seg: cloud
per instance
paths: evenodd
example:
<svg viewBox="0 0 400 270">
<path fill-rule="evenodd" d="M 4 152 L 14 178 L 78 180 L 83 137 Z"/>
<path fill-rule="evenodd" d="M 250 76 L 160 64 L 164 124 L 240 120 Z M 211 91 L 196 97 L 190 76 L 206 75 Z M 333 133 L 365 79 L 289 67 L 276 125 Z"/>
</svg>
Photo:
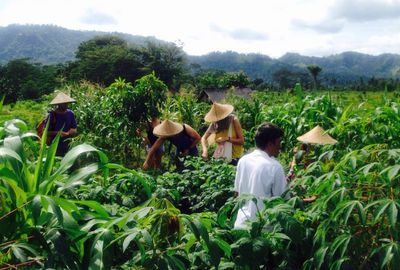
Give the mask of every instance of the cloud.
<svg viewBox="0 0 400 270">
<path fill-rule="evenodd" d="M 298 19 L 294 19 L 291 21 L 291 25 L 297 28 L 303 28 L 310 29 L 319 33 L 324 33 L 331 34 L 340 32 L 343 28 L 345 24 L 344 20 L 342 19 L 329 20 L 325 20 L 318 22 L 308 22 L 304 20 Z"/>
<path fill-rule="evenodd" d="M 240 28 L 232 30 L 228 30 L 221 27 L 215 24 L 210 24 L 210 31 L 220 33 L 231 38 L 235 40 L 254 41 L 261 41 L 268 40 L 269 38 L 268 34 L 265 33 L 260 31 L 255 31 L 251 29 L 245 28 Z"/>
<path fill-rule="evenodd" d="M 259 32 L 248 29 L 238 29 L 231 31 L 229 34 L 233 39 L 238 40 L 258 40 L 258 41 L 262 40 L 266 40 L 269 38 L 267 34 L 262 32 Z"/>
<path fill-rule="evenodd" d="M 400 18 L 400 0 L 339 0 L 334 3 L 331 10 L 331 16 L 334 18 L 343 18 L 349 21 L 360 22 L 373 21 L 383 19 L 387 19 Z"/>
<path fill-rule="evenodd" d="M 100 12 L 91 10 L 86 10 L 85 14 L 80 18 L 80 22 L 87 24 L 94 25 L 115 25 L 117 24 L 117 20 L 113 17 L 105 13 Z"/>
</svg>

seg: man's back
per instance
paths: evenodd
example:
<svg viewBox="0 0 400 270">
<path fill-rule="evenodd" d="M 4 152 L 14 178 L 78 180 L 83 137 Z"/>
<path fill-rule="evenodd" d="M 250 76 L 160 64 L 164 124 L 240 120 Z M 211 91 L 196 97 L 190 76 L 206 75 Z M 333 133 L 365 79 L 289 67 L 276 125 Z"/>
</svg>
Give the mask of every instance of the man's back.
<svg viewBox="0 0 400 270">
<path fill-rule="evenodd" d="M 261 199 L 257 199 L 257 206 L 251 201 L 249 201 L 240 209 L 235 223 L 235 227 L 242 228 L 244 227 L 244 223 L 247 219 L 254 220 L 256 219 L 257 208 L 261 211 L 265 207 L 262 198 L 268 198 L 281 195 L 286 189 L 286 181 L 283 169 L 279 162 L 274 158 L 269 156 L 266 152 L 259 149 L 256 149 L 251 153 L 244 156 L 239 161 L 236 174 L 235 185 L 235 190 L 239 195 L 246 194 L 250 194 Z"/>
</svg>

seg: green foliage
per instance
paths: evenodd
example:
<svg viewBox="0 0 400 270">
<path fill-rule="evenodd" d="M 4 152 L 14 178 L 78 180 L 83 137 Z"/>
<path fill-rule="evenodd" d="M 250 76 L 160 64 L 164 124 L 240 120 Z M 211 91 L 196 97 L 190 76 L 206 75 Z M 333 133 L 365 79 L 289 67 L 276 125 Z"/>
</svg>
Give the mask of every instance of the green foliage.
<svg viewBox="0 0 400 270">
<path fill-rule="evenodd" d="M 84 211 L 80 210 L 77 204 L 89 205 L 95 211 L 107 215 L 97 203 L 84 201 L 76 202 L 65 200 L 61 198 L 64 192 L 82 184 L 90 175 L 102 170 L 106 179 L 109 171 L 106 167 L 108 160 L 103 153 L 88 145 L 80 145 L 70 150 L 62 160 L 56 160 L 55 153 L 60 134 L 57 135 L 50 147 L 46 148 L 47 127 L 40 143 L 40 149 L 33 140 L 37 135 L 27 132 L 27 126 L 23 121 L 14 119 L 6 122 L 2 133 L 2 146 L 0 150 L 1 165 L 0 170 L 1 180 L 0 239 L 7 244 L 1 246 L 2 254 L 13 254 L 6 262 L 12 265 L 22 263 L 31 264 L 43 261 L 39 254 L 52 258 L 46 262 L 47 268 L 59 265 L 65 265 L 69 268 L 76 268 L 80 261 L 79 250 L 84 251 L 80 246 L 83 242 L 75 242 L 71 241 L 80 234 L 78 227 L 78 220 L 84 215 Z M 74 171 L 72 167 L 80 157 L 89 154 L 96 154 L 98 160 Z M 43 248 L 42 253 L 40 253 L 38 242 Z M 81 213 L 74 217 L 72 212 Z M 61 232 L 68 231 L 67 235 Z M 26 241 L 33 238 L 32 242 Z"/>
<path fill-rule="evenodd" d="M 200 158 L 187 159 L 183 171 L 152 176 L 108 162 L 108 157 L 96 148 L 78 141 L 89 141 L 108 150 L 111 160 L 142 148 L 133 143 L 136 122 L 131 123 L 122 105 L 137 106 L 123 100 L 132 100 L 151 85 L 162 86 L 154 75 L 149 75 L 138 88 L 120 79 L 107 89 L 87 83 L 67 86 L 78 100 L 75 109 L 81 134 L 74 142 L 76 146 L 62 159 L 54 158 L 55 146 L 46 147 L 43 139 L 38 146 L 35 134 L 29 133 L 30 125 L 19 119 L 8 119 L 0 129 L 0 266 L 43 268 L 66 269 L 360 269 L 396 269 L 399 258 L 399 174 L 400 168 L 398 95 L 387 92 L 384 97 L 375 93 L 343 94 L 303 93 L 303 98 L 285 93 L 259 93 L 250 100 L 231 99 L 245 132 L 248 150 L 251 146 L 255 126 L 264 121 L 271 121 L 284 128 L 286 148 L 280 157 L 284 166 L 291 161 L 291 148 L 296 145 L 296 137 L 319 124 L 340 142 L 333 146 L 313 146 L 307 157 L 312 162 L 307 166 L 297 166 L 295 170 L 296 178 L 290 185 L 290 198 L 265 199 L 265 206 L 247 229 L 233 229 L 237 211 L 248 200 L 255 200 L 250 195 L 233 199 L 233 184 L 236 168 L 218 160 L 205 161 Z M 194 102 L 192 93 L 181 93 L 166 99 L 164 112 L 201 129 L 203 125 L 201 119 L 209 106 Z M 22 110 L 35 104 L 26 102 L 12 105 Z M 11 105 L 5 105 L 3 114 L 12 115 Z M 44 104 L 37 104 L 33 111 L 38 111 Z"/>
<path fill-rule="evenodd" d="M 15 102 L 21 99 L 39 99 L 42 95 L 49 94 L 56 87 L 58 86 L 58 82 L 56 81 L 56 77 L 59 71 L 56 66 L 43 66 L 40 64 L 32 64 L 26 59 L 17 59 L 9 62 L 4 67 L 0 66 L 0 95 L 6 95 L 5 99 L 6 103 Z"/>
<path fill-rule="evenodd" d="M 196 98 L 197 98 L 194 92 L 182 88 L 179 92 L 174 95 L 168 96 L 161 111 L 162 119 L 172 119 L 180 123 L 185 123 L 189 125 L 201 134 L 204 132 L 207 127 L 204 121 L 204 116 L 207 112 L 209 104 L 197 101 Z"/>
<path fill-rule="evenodd" d="M 162 81 L 169 87 L 173 89 L 179 89 L 179 87 L 185 78 L 187 71 L 187 57 L 184 51 L 179 47 L 173 43 L 168 43 L 164 44 L 152 42 L 147 42 L 145 47 L 143 49 L 143 54 L 142 58 L 145 66 L 150 72 L 154 72 L 157 77 Z"/>
<path fill-rule="evenodd" d="M 99 36 L 80 44 L 77 51 L 76 56 L 78 60 L 70 65 L 67 72 L 71 78 L 76 81 L 83 78 L 95 83 L 99 83 L 106 85 L 113 83 L 116 78 L 121 77 L 129 81 L 133 82 L 145 74 L 144 66 L 141 60 L 141 49 L 138 47 L 129 47 L 126 41 L 119 37 L 108 35 L 110 36 Z"/>
<path fill-rule="evenodd" d="M 134 86 L 122 79 L 117 80 L 107 88 L 103 89 L 86 83 L 76 87 L 77 99 L 76 113 L 81 132 L 85 134 L 87 140 L 103 149 L 117 160 L 125 164 L 133 158 L 137 163 L 140 156 L 140 139 L 136 133 L 137 128 L 143 127 L 149 118 L 154 115 L 158 115 L 161 107 L 166 98 L 167 86 L 153 75 L 155 74 L 150 74 L 139 79 Z M 114 144 L 118 141 L 118 145 Z"/>
<path fill-rule="evenodd" d="M 198 157 L 193 157 L 185 160 L 184 169 L 179 173 L 173 173 L 167 172 L 157 178 L 157 188 L 154 193 L 158 197 L 164 197 L 170 200 L 181 209 L 184 213 L 188 213 L 204 211 L 216 211 L 225 204 L 228 199 L 234 195 L 232 190 L 234 177 L 234 167 L 225 163 L 221 160 L 209 161 L 205 161 Z"/>
<path fill-rule="evenodd" d="M 245 73 L 241 71 L 239 72 L 227 72 L 220 70 L 205 70 L 195 75 L 194 82 L 195 85 L 198 90 L 209 89 L 227 89 L 231 87 L 237 87 L 242 88 L 248 86 L 250 83 L 249 79 Z"/>
</svg>

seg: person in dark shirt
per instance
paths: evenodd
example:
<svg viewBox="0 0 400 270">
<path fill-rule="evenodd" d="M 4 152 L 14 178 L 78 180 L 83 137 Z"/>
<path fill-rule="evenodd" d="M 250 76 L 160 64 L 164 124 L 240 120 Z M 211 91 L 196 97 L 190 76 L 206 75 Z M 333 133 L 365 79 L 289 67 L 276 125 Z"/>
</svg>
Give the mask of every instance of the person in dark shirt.
<svg viewBox="0 0 400 270">
<path fill-rule="evenodd" d="M 64 156 L 68 152 L 69 148 L 69 139 L 73 137 L 77 134 L 77 125 L 74 114 L 69 108 L 68 110 L 68 104 L 76 101 L 67 95 L 61 92 L 59 92 L 55 98 L 49 104 L 56 106 L 54 110 L 49 114 L 48 121 L 50 121 L 48 131 L 48 135 L 53 139 L 61 129 L 61 136 L 58 145 L 56 153 L 57 156 Z"/>
<path fill-rule="evenodd" d="M 163 143 L 167 140 L 171 142 L 176 148 L 176 155 L 179 157 L 183 157 L 188 155 L 193 156 L 198 156 L 199 154 L 197 147 L 197 145 L 200 141 L 201 137 L 196 130 L 186 124 L 181 124 L 168 120 L 164 120 L 163 122 L 155 127 L 152 133 L 158 137 L 158 138 L 151 148 L 149 152 L 143 165 L 143 169 L 146 170 L 150 168 L 150 161 Z"/>
<path fill-rule="evenodd" d="M 153 131 L 156 126 L 160 124 L 161 124 L 161 122 L 158 117 L 151 117 L 147 124 L 146 136 L 143 139 L 147 152 L 148 153 L 151 149 L 151 148 L 155 143 L 157 141 L 158 137 L 154 135 Z M 161 163 L 163 154 L 165 150 L 163 145 L 161 145 L 153 156 L 153 157 L 149 162 L 149 169 L 161 169 Z M 139 132 L 140 134 L 140 129 Z"/>
</svg>

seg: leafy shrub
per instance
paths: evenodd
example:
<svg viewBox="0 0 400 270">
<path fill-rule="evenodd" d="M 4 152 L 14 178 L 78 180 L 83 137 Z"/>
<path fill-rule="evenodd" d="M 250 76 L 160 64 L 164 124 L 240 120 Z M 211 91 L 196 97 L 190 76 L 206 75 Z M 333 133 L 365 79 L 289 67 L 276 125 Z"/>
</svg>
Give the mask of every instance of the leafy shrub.
<svg viewBox="0 0 400 270">
<path fill-rule="evenodd" d="M 235 175 L 235 168 L 227 164 L 221 160 L 206 161 L 199 157 L 191 157 L 186 160 L 184 164 L 184 169 L 179 173 L 173 173 L 167 172 L 157 178 L 157 187 L 155 191 L 155 196 L 169 199 L 185 213 L 205 211 L 218 211 L 233 194 L 233 186 Z"/>
</svg>

